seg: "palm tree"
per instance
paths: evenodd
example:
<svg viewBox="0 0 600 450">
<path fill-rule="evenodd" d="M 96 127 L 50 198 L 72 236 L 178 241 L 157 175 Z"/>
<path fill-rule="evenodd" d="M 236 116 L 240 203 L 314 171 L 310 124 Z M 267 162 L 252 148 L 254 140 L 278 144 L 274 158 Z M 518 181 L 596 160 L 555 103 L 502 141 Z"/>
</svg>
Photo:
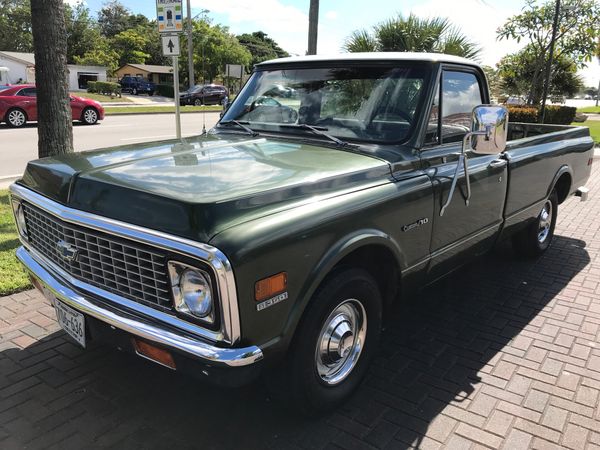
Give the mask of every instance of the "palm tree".
<svg viewBox="0 0 600 450">
<path fill-rule="evenodd" d="M 472 59 L 477 58 L 481 50 L 478 45 L 471 41 L 464 35 L 445 18 L 436 17 L 423 19 L 411 14 L 407 17 L 400 15 L 374 26 L 372 33 L 364 29 L 354 31 L 346 40 L 342 49 L 349 52 L 371 52 L 375 51 L 388 52 L 394 51 L 403 52 L 429 52 L 450 54 Z"/>
</svg>

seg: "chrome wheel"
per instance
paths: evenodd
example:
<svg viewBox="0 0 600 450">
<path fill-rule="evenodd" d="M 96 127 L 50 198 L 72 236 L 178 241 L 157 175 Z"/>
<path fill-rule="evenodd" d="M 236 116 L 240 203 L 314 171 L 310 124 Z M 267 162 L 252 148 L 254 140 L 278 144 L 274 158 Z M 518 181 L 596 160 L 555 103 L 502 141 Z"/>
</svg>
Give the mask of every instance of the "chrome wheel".
<svg viewBox="0 0 600 450">
<path fill-rule="evenodd" d="M 538 241 L 540 244 L 544 243 L 549 236 L 553 218 L 553 209 L 552 202 L 548 199 L 545 203 L 543 208 L 539 216 L 538 237 Z"/>
<path fill-rule="evenodd" d="M 202 104 L 202 100 L 200 99 L 195 99 L 194 101 L 194 105 L 197 106 L 201 106 Z"/>
<path fill-rule="evenodd" d="M 23 111 L 19 110 L 13 110 L 9 112 L 8 116 L 7 121 L 10 125 L 14 127 L 18 127 L 23 126 L 26 122 L 26 117 Z"/>
<path fill-rule="evenodd" d="M 335 385 L 345 380 L 355 367 L 364 347 L 367 327 L 367 318 L 365 309 L 361 302 L 355 299 L 347 299 L 334 309 L 325 321 L 318 338 L 315 356 L 317 372 L 322 381 L 329 385 Z"/>
<path fill-rule="evenodd" d="M 84 113 L 84 120 L 86 123 L 91 125 L 96 123 L 98 119 L 98 115 L 96 111 L 93 109 L 86 109 Z"/>
</svg>

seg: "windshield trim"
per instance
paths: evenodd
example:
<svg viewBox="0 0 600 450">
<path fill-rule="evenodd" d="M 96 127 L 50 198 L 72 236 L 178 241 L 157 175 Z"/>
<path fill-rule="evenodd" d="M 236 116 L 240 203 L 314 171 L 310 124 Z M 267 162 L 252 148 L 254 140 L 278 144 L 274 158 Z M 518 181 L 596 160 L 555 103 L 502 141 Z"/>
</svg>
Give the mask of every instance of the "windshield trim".
<svg viewBox="0 0 600 450">
<path fill-rule="evenodd" d="M 260 73 L 284 70 L 305 69 L 320 69 L 354 67 L 352 68 L 380 68 L 384 67 L 392 69 L 420 67 L 423 71 L 423 83 L 413 117 L 414 119 L 410 124 L 404 137 L 400 139 L 390 140 L 354 137 L 336 134 L 331 130 L 327 133 L 341 140 L 359 145 L 380 145 L 384 146 L 393 145 L 403 145 L 416 138 L 422 115 L 425 110 L 434 71 L 435 62 L 429 61 L 397 60 L 376 60 L 370 61 L 348 60 L 331 60 L 329 61 L 298 61 L 279 64 L 275 63 L 259 66 L 255 66 L 254 71 L 223 116 L 224 120 L 227 116 L 227 112 L 234 109 L 236 102 L 242 99 L 246 90 L 250 88 L 253 77 Z M 254 129 L 263 133 L 275 133 L 279 136 L 293 135 L 295 136 L 302 135 L 324 141 L 329 141 L 326 137 L 316 135 L 307 129 L 295 128 L 288 128 L 301 133 L 289 133 L 280 129 L 278 125 L 285 125 L 280 123 L 260 122 L 254 122 L 241 119 L 239 121 L 246 122 Z M 217 129 L 220 123 L 216 123 Z"/>
</svg>

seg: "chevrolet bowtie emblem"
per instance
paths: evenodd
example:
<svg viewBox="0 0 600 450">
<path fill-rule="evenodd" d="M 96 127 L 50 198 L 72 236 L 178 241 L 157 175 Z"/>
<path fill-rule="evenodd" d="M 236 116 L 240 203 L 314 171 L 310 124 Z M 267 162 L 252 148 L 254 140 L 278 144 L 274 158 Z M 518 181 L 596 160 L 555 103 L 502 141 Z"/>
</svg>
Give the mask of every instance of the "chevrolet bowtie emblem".
<svg viewBox="0 0 600 450">
<path fill-rule="evenodd" d="M 73 262 L 77 260 L 78 252 L 76 248 L 72 245 L 62 240 L 61 240 L 56 243 L 56 248 L 59 255 L 62 259 L 68 262 Z"/>
</svg>

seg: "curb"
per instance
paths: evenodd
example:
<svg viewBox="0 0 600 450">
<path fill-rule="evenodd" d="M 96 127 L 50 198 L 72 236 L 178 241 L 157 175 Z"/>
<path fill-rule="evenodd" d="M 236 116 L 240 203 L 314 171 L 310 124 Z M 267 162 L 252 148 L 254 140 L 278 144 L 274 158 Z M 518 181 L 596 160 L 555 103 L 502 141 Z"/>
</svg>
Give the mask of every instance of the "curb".
<svg viewBox="0 0 600 450">
<path fill-rule="evenodd" d="M 105 116 L 114 116 L 135 115 L 146 115 L 169 114 L 174 114 L 174 111 L 154 111 L 152 112 L 105 112 Z M 182 109 L 181 114 L 205 114 L 209 113 L 216 114 L 220 113 L 222 111 L 183 111 Z"/>
<path fill-rule="evenodd" d="M 16 174 L 18 175 L 13 175 L 1 176 L 0 179 L 0 189 L 5 189 L 9 187 L 12 183 L 22 177 L 22 174 Z"/>
</svg>

